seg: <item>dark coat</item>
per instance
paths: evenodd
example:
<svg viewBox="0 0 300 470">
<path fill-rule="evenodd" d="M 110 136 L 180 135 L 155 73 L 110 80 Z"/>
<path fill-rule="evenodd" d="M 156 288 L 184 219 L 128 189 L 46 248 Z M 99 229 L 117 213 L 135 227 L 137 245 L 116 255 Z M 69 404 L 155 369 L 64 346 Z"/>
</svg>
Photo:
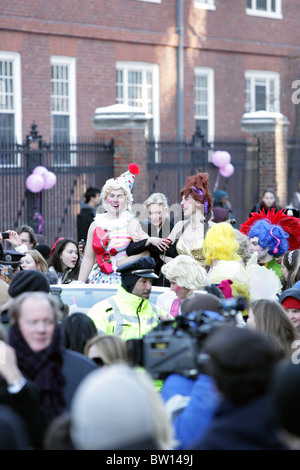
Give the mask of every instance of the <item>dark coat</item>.
<svg viewBox="0 0 300 470">
<path fill-rule="evenodd" d="M 265 396 L 255 399 L 243 405 L 237 405 L 225 400 L 220 403 L 215 412 L 215 414 L 207 431 L 203 437 L 193 448 L 199 450 L 285 450 L 284 446 L 279 440 L 276 434 L 277 429 L 271 419 L 270 406 L 269 399 Z"/>
<path fill-rule="evenodd" d="M 26 383 L 19 393 L 12 394 L 7 391 L 7 386 L 4 380 L 0 380 L 0 404 L 7 406 L 19 416 L 25 425 L 29 440 L 30 446 L 40 450 L 43 446 L 43 441 L 48 424 L 46 416 L 39 403 L 39 391 L 36 385 L 28 379 Z M 65 379 L 65 383 L 63 393 L 66 405 L 64 411 L 69 412 L 73 396 L 79 384 L 86 376 L 90 372 L 98 367 L 94 362 L 84 355 L 68 349 L 65 349 L 63 353 L 63 364 L 62 369 Z"/>
<path fill-rule="evenodd" d="M 66 380 L 63 392 L 66 404 L 66 411 L 70 411 L 71 402 L 74 394 L 77 388 L 80 383 L 86 376 L 90 372 L 94 370 L 98 367 L 95 362 L 90 359 L 82 354 L 78 352 L 69 349 L 65 349 L 63 353 L 63 362 L 62 371 L 64 376 Z"/>
<path fill-rule="evenodd" d="M 90 224 L 92 223 L 95 217 L 95 209 L 90 206 L 86 203 L 81 209 L 80 213 L 77 216 L 77 234 L 78 242 L 82 239 L 87 240 L 87 235 Z"/>
</svg>

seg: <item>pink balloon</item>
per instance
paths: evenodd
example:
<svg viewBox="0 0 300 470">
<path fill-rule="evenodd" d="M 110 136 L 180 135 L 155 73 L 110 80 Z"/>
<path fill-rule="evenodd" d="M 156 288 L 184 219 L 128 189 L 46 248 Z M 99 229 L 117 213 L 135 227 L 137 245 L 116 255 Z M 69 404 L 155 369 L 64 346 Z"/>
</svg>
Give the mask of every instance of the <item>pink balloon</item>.
<svg viewBox="0 0 300 470">
<path fill-rule="evenodd" d="M 212 163 L 216 166 L 220 168 L 225 166 L 230 163 L 231 159 L 231 157 L 229 153 L 225 151 L 215 151 L 212 156 Z"/>
<path fill-rule="evenodd" d="M 43 188 L 44 184 L 44 180 L 43 177 L 37 174 L 32 174 L 28 176 L 26 180 L 26 186 L 28 190 L 34 193 L 36 193 L 40 192 Z"/>
<path fill-rule="evenodd" d="M 56 175 L 52 172 L 51 171 L 47 171 L 46 175 L 44 175 L 44 183 L 43 188 L 46 189 L 51 189 L 56 183 L 57 179 Z"/>
<path fill-rule="evenodd" d="M 38 166 L 36 167 L 35 167 L 32 173 L 35 174 L 37 174 L 43 177 L 45 176 L 48 171 L 44 166 Z"/>
<path fill-rule="evenodd" d="M 220 174 L 224 177 L 231 177 L 234 172 L 234 166 L 230 163 L 229 163 L 225 166 L 220 168 Z"/>
</svg>

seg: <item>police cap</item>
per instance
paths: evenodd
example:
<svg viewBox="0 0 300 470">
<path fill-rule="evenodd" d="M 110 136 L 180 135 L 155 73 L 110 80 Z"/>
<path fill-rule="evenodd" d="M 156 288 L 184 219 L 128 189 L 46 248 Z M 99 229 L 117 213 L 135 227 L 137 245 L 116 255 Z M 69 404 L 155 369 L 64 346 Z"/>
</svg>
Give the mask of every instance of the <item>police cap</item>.
<svg viewBox="0 0 300 470">
<path fill-rule="evenodd" d="M 125 264 L 119 267 L 117 270 L 121 275 L 123 277 L 129 275 L 135 275 L 139 277 L 152 278 L 158 278 L 154 271 L 156 264 L 155 260 L 151 257 L 143 257 L 133 261 Z"/>
<path fill-rule="evenodd" d="M 13 250 L 3 250 L 3 252 L 0 260 L 0 264 L 5 265 L 10 265 L 14 267 L 18 266 L 20 262 L 21 258 L 25 256 L 26 255 Z"/>
</svg>

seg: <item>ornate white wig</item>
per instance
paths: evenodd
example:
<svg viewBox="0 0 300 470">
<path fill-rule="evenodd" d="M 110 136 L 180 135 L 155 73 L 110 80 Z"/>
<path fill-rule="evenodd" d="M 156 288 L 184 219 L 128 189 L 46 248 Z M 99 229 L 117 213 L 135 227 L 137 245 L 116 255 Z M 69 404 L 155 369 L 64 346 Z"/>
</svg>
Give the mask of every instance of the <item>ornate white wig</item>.
<svg viewBox="0 0 300 470">
<path fill-rule="evenodd" d="M 162 272 L 168 280 L 175 279 L 177 284 L 181 287 L 184 287 L 192 291 L 201 289 L 207 285 L 209 285 L 210 281 L 206 270 L 202 267 L 200 263 L 190 256 L 186 255 L 178 255 L 171 261 L 162 266 L 161 270 Z"/>
</svg>

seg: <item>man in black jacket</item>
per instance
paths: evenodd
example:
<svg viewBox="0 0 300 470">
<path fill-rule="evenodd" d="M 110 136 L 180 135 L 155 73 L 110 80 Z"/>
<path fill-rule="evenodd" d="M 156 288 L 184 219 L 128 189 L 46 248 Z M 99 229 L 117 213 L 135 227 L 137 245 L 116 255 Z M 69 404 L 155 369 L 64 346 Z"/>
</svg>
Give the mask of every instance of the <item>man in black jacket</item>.
<svg viewBox="0 0 300 470">
<path fill-rule="evenodd" d="M 80 212 L 77 216 L 77 228 L 78 242 L 82 239 L 86 241 L 87 237 L 87 233 L 90 225 L 94 219 L 96 214 L 96 210 L 100 203 L 100 189 L 94 187 L 90 187 L 86 190 L 85 197 L 85 202 L 82 203 Z"/>
</svg>

